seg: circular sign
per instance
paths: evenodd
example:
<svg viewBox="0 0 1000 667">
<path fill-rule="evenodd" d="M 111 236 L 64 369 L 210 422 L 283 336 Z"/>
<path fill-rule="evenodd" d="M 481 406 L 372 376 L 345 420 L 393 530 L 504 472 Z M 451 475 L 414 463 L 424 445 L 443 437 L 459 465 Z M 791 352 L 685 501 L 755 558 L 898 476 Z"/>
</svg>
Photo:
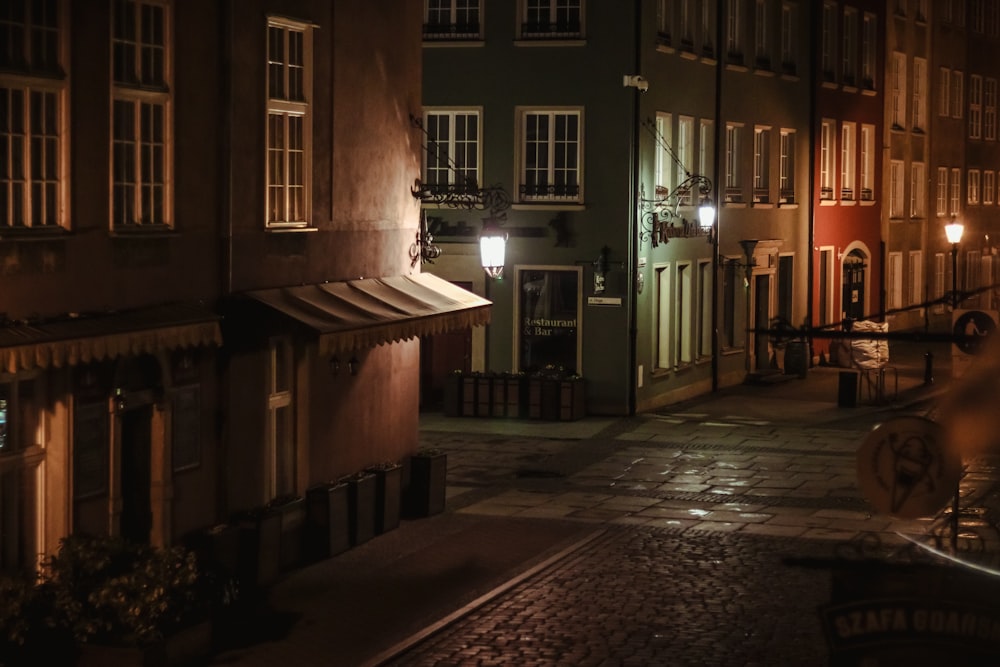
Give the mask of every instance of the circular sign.
<svg viewBox="0 0 1000 667">
<path fill-rule="evenodd" d="M 879 425 L 866 436 L 857 454 L 857 471 L 860 490 L 877 512 L 895 517 L 909 519 L 930 516 L 945 506 L 957 491 L 961 470 L 961 458 L 955 450 L 946 446 L 944 429 L 941 425 L 923 417 L 905 416 L 892 418 Z"/>
<path fill-rule="evenodd" d="M 978 354 L 983 348 L 989 337 L 996 328 L 996 324 L 991 316 L 986 312 L 975 310 L 970 310 L 964 312 L 956 318 L 953 329 L 956 344 L 961 351 L 967 354 Z"/>
</svg>

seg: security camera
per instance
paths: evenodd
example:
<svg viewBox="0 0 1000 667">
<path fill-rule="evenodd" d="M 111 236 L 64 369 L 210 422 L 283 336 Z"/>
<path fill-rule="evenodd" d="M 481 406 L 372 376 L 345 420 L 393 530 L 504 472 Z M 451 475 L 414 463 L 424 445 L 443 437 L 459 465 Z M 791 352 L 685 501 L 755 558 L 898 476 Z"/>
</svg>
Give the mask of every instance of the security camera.
<svg viewBox="0 0 1000 667">
<path fill-rule="evenodd" d="M 641 92 L 646 92 L 649 86 L 648 81 L 639 75 L 623 75 L 623 87 L 635 87 Z"/>
</svg>

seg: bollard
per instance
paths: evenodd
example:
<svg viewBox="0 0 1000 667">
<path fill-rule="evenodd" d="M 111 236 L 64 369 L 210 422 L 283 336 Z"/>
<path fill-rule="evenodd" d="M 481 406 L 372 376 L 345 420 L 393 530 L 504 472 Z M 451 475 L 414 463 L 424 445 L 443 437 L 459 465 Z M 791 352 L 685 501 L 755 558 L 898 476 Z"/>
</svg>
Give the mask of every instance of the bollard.
<svg viewBox="0 0 1000 667">
<path fill-rule="evenodd" d="M 924 356 L 925 364 L 924 381 L 924 385 L 933 384 L 933 352 L 927 351 Z"/>
</svg>

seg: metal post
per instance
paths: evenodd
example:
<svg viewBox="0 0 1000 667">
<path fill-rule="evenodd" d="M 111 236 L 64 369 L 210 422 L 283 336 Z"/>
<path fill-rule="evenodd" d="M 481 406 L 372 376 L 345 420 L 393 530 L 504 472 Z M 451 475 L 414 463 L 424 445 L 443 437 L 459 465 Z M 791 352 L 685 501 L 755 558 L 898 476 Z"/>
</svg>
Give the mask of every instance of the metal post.
<svg viewBox="0 0 1000 667">
<path fill-rule="evenodd" d="M 951 546 L 953 555 L 957 555 L 957 550 L 959 527 L 960 495 L 960 485 L 961 475 L 959 475 L 959 479 L 956 483 L 952 506 L 952 523 Z M 952 261 L 952 297 L 953 313 L 958 307 L 959 299 L 957 289 L 957 265 L 958 243 L 952 243 L 951 253 Z"/>
</svg>

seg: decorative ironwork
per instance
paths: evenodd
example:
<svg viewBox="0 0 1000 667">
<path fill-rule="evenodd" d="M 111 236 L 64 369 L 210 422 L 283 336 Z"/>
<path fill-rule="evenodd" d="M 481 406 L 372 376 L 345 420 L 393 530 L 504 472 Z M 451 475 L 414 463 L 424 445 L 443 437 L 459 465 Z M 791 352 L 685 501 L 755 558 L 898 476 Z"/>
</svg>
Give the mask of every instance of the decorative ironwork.
<svg viewBox="0 0 1000 667">
<path fill-rule="evenodd" d="M 644 187 L 640 184 L 639 200 L 640 214 L 640 247 L 649 241 L 654 249 L 661 243 L 666 244 L 672 238 L 707 237 L 711 242 L 712 228 L 703 228 L 695 217 L 689 219 L 681 215 L 678 210 L 681 201 L 690 197 L 691 192 L 697 189 L 703 199 L 708 198 L 712 190 L 711 181 L 706 177 L 692 174 L 672 191 L 660 186 L 656 186 L 653 198 L 645 198 Z"/>
<path fill-rule="evenodd" d="M 418 260 L 422 263 L 431 263 L 441 255 L 441 248 L 433 244 L 433 238 L 428 226 L 426 216 L 422 210 L 421 215 L 420 226 L 416 234 L 416 240 L 411 246 L 409 252 L 411 259 L 411 267 L 415 266 Z"/>
</svg>

